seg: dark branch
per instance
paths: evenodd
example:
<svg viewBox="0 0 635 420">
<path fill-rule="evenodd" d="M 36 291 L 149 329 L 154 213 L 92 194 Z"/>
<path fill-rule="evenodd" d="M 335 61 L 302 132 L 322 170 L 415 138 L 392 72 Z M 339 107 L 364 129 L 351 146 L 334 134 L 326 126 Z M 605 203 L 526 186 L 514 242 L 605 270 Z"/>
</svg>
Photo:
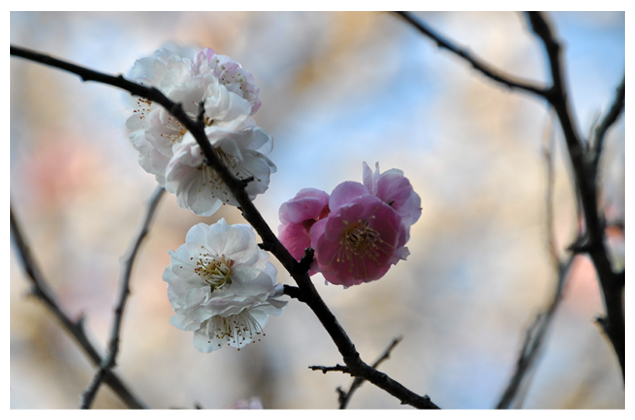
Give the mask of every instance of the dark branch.
<svg viewBox="0 0 635 420">
<path fill-rule="evenodd" d="M 578 251 L 588 253 L 596 269 L 603 294 L 605 308 L 608 313 L 601 324 L 617 355 L 624 376 L 625 331 L 624 314 L 622 310 L 622 296 L 623 290 L 618 274 L 612 272 L 604 238 L 604 226 L 597 209 L 596 169 L 601 149 L 603 133 L 599 138 L 590 159 L 585 153 L 584 143 L 579 135 L 574 123 L 570 109 L 562 64 L 561 47 L 554 35 L 550 25 L 541 12 L 526 12 L 532 30 L 541 40 L 546 52 L 553 84 L 547 90 L 523 81 L 517 81 L 495 70 L 490 66 L 470 56 L 465 49 L 460 49 L 434 32 L 418 19 L 407 12 L 396 12 L 425 36 L 435 41 L 440 48 L 444 48 L 467 61 L 477 70 L 490 79 L 503 85 L 533 93 L 547 99 L 557 114 L 566 142 L 574 173 L 577 193 L 581 204 L 586 230 L 584 236 L 578 242 Z M 621 86 L 615 103 L 607 115 L 608 122 L 614 113 L 619 114 L 623 95 Z"/>
<path fill-rule="evenodd" d="M 430 400 L 429 396 L 419 396 L 385 374 L 374 369 L 362 361 L 352 342 L 313 285 L 306 270 L 302 267 L 279 241 L 260 213 L 256 208 L 245 191 L 245 181 L 235 177 L 222 162 L 214 149 L 210 144 L 202 127 L 185 113 L 180 104 L 175 104 L 155 88 L 149 88 L 127 80 L 120 76 L 111 76 L 100 73 L 35 52 L 12 46 L 10 54 L 72 72 L 80 76 L 84 80 L 95 81 L 124 89 L 133 94 L 158 103 L 171 113 L 193 136 L 201 148 L 207 163 L 219 176 L 233 194 L 244 217 L 255 229 L 264 243 L 271 246 L 270 252 L 277 258 L 294 279 L 305 298 L 304 302 L 310 307 L 334 342 L 348 367 L 353 375 L 362 377 L 397 398 L 403 403 L 418 408 L 438 408 Z"/>
<path fill-rule="evenodd" d="M 350 373 L 350 371 L 347 366 L 343 366 L 338 364 L 337 365 L 332 367 L 318 366 L 309 366 L 309 369 L 316 371 L 316 370 L 320 370 L 325 374 L 328 372 L 337 371 L 339 372 Z"/>
<path fill-rule="evenodd" d="M 515 79 L 511 76 L 505 74 L 499 70 L 472 55 L 464 48 L 459 48 L 450 41 L 441 36 L 435 32 L 423 22 L 415 17 L 409 12 L 395 12 L 424 35 L 433 40 L 439 48 L 443 48 L 451 52 L 469 63 L 473 68 L 481 73 L 488 78 L 509 88 L 511 88 L 529 92 L 545 98 L 546 93 L 545 89 L 532 83 L 518 79 Z"/>
<path fill-rule="evenodd" d="M 585 247 L 595 267 L 602 291 L 606 313 L 606 321 L 602 324 L 604 332 L 614 347 L 624 378 L 625 370 L 625 322 L 622 307 L 622 298 L 623 288 L 618 285 L 617 274 L 612 271 L 605 240 L 604 222 L 598 213 L 597 192 L 597 172 L 595 166 L 586 162 L 592 162 L 597 158 L 587 159 L 584 144 L 574 124 L 569 104 L 567 88 L 563 76 L 564 72 L 562 64 L 561 47 L 554 35 L 550 25 L 541 12 L 526 12 L 531 28 L 542 42 L 548 57 L 552 78 L 552 84 L 547 97 L 557 114 L 563 131 L 572 165 L 583 213 L 586 230 L 583 241 Z"/>
<path fill-rule="evenodd" d="M 110 371 L 116 365 L 116 358 L 119 348 L 119 340 L 123 314 L 126 302 L 130 292 L 130 278 L 134 261 L 143 240 L 147 235 L 149 231 L 149 227 L 156 209 L 165 191 L 161 186 L 157 187 L 150 200 L 144 217 L 141 224 L 130 245 L 125 257 L 122 261 L 122 268 L 119 283 L 119 301 L 115 309 L 108 352 L 89 386 L 81 396 L 81 404 L 80 408 L 85 409 L 90 408 L 100 386 L 103 381 Z"/>
<path fill-rule="evenodd" d="M 594 131 L 593 142 L 591 142 L 591 149 L 589 152 L 593 161 L 592 166 L 597 170 L 603 147 L 604 138 L 608 130 L 617 120 L 620 115 L 621 115 L 625 105 L 625 76 L 624 76 L 620 85 L 617 89 L 615 98 L 607 113 L 601 121 L 596 127 Z"/>
<path fill-rule="evenodd" d="M 284 284 L 286 285 L 283 285 L 284 290 L 283 294 L 285 294 L 300 301 L 304 302 L 305 297 L 304 299 L 303 293 L 301 289 L 297 287 L 288 285 Z"/>
<path fill-rule="evenodd" d="M 303 256 L 299 264 L 299 270 L 306 271 L 308 272 L 310 267 L 313 262 L 314 258 L 314 250 L 311 248 L 306 248 Z"/>
<path fill-rule="evenodd" d="M 205 102 L 201 101 L 198 106 L 197 123 L 198 123 L 200 127 L 204 129 L 205 125 L 205 106 L 204 108 Z"/>
<path fill-rule="evenodd" d="M 350 401 L 353 394 L 365 381 L 364 378 L 356 377 L 346 393 L 341 388 L 337 388 L 338 395 L 339 409 L 345 409 Z M 384 360 L 387 360 L 390 356 L 390 354 L 394 348 L 403 338 L 401 336 L 394 339 L 381 356 L 374 362 L 372 366 L 375 370 Z"/>
<path fill-rule="evenodd" d="M 100 366 L 103 360 L 88 338 L 84 330 L 83 317 L 73 322 L 64 312 L 57 303 L 53 294 L 49 289 L 33 257 L 14 214 L 11 205 L 10 212 L 10 224 L 15 246 L 22 263 L 24 269 L 32 284 L 31 294 L 39 298 L 52 313 L 83 350 L 95 366 Z M 114 373 L 108 372 L 105 376 L 104 381 L 124 402 L 128 407 L 138 409 L 147 407 L 137 399 Z"/>
</svg>

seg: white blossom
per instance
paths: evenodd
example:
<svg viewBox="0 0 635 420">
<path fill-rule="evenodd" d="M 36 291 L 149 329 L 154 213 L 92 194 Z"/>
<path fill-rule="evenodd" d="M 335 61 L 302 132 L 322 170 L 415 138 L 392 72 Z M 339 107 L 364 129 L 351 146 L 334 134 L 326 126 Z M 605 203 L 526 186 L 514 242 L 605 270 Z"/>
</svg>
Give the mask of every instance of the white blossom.
<svg viewBox="0 0 635 420">
<path fill-rule="evenodd" d="M 194 345 L 199 351 L 209 352 L 219 349 L 226 343 L 235 348 L 241 348 L 257 339 L 262 332 L 270 316 L 280 314 L 287 302 L 275 299 L 283 292 L 282 285 L 275 285 L 276 269 L 268 260 L 268 253 L 258 248 L 255 230 L 249 225 L 238 224 L 230 226 L 222 219 L 211 226 L 201 223 L 192 227 L 186 235 L 186 242 L 175 251 L 170 251 L 171 263 L 164 272 L 163 278 L 168 284 L 168 296 L 175 312 L 170 321 L 175 327 L 188 331 L 194 331 Z"/>
<path fill-rule="evenodd" d="M 224 203 L 237 206 L 238 203 L 218 174 L 206 163 L 201 148 L 192 135 L 188 133 L 181 144 L 175 148 L 173 157 L 168 164 L 166 171 L 166 190 L 176 193 L 178 205 L 202 216 L 210 216 Z M 272 138 L 259 127 L 250 127 L 237 131 L 233 131 L 213 126 L 206 129 L 208 139 L 227 168 L 239 179 L 253 178 L 245 190 L 252 200 L 259 194 L 264 193 L 268 187 L 271 173 L 276 172 L 276 166 L 264 155 L 272 149 Z"/>
<path fill-rule="evenodd" d="M 260 108 L 259 89 L 254 83 L 253 76 L 229 57 L 217 54 L 208 48 L 199 51 L 191 57 L 181 57 L 173 49 L 159 49 L 153 56 L 137 60 L 131 71 L 131 78 L 143 84 L 157 87 L 171 100 L 182 105 L 183 109 L 190 118 L 197 119 L 200 103 L 204 104 L 204 119 L 206 136 L 224 162 L 236 176 L 242 179 L 255 178 L 246 189 L 251 199 L 267 190 L 271 173 L 276 171 L 275 165 L 263 154 L 271 152 L 272 138 L 258 126 L 251 116 Z M 170 192 L 178 195 L 178 203 L 200 215 L 210 215 L 218 209 L 222 203 L 237 204 L 216 173 L 206 165 L 199 146 L 187 129 L 163 108 L 146 99 L 139 98 L 132 116 L 127 121 L 132 144 L 140 154 L 139 162 L 143 169 L 155 176 L 158 182 Z"/>
</svg>

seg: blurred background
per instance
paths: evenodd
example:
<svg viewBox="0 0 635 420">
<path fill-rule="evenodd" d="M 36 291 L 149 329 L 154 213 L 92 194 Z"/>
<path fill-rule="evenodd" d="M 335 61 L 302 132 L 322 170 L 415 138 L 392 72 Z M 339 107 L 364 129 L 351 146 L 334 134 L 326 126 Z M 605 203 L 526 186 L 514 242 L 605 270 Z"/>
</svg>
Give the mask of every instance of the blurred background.
<svg viewBox="0 0 635 420">
<path fill-rule="evenodd" d="M 553 140 L 555 239 L 562 256 L 577 233 L 575 202 L 562 138 L 543 100 L 496 86 L 451 54 L 439 49 L 394 14 L 371 12 L 101 13 L 93 12 L 11 12 L 10 43 L 57 56 L 109 74 L 127 73 L 136 59 L 147 56 L 167 42 L 211 48 L 233 58 L 253 74 L 261 90 L 262 107 L 254 118 L 276 141 L 270 157 L 278 167 L 267 192 L 254 201 L 275 232 L 279 205 L 307 186 L 329 191 L 344 180 L 362 181 L 362 162 L 403 170 L 422 199 L 423 215 L 411 229 L 410 258 L 393 267 L 382 280 L 342 290 L 316 275 L 313 281 L 366 362 L 372 363 L 397 335 L 404 338 L 380 369 L 415 392 L 428 395 L 442 408 L 493 408 L 509 382 L 527 327 L 551 299 L 556 279 L 547 244 L 545 149 Z M 76 76 L 17 58 L 11 58 L 11 204 L 48 282 L 69 316 L 85 315 L 87 332 L 102 352 L 106 347 L 122 257 L 157 182 L 139 166 L 124 124 L 132 110 L 129 94 L 105 85 L 81 82 Z M 353 380 L 345 374 L 313 372 L 306 367 L 342 363 L 338 351 L 311 311 L 299 301 L 290 301 L 281 317 L 271 318 L 262 341 L 238 351 L 228 347 L 211 354 L 199 353 L 192 345 L 192 335 L 168 324 L 172 312 L 161 273 L 169 263 L 168 250 L 178 248 L 192 224 L 226 218 L 231 224 L 244 222 L 238 210 L 227 206 L 210 218 L 198 217 L 177 206 L 175 197 L 166 195 L 135 264 L 116 371 L 138 398 L 152 408 L 222 408 L 258 396 L 267 408 L 336 409 L 338 385 L 346 389 Z M 582 256 L 577 262 L 521 406 L 527 408 L 624 408 L 624 390 L 618 360 L 592 320 L 604 310 L 592 265 Z M 10 266 L 11 408 L 75 408 L 94 371 L 85 356 L 36 299 L 27 297 L 29 284 L 12 248 Z M 625 67 L 625 12 L 549 13 L 564 46 L 565 70 L 578 127 L 584 136 L 613 99 Z M 416 14 L 441 33 L 505 72 L 539 82 L 549 81 L 541 46 L 529 31 L 523 15 L 512 13 L 421 12 Z M 602 197 L 610 221 L 624 221 L 624 117 L 608 133 L 602 164 Z M 366 383 L 353 397 L 349 408 L 410 409 L 379 389 Z M 624 266 L 624 238 L 619 231 L 609 237 L 615 266 Z M 105 385 L 96 399 L 96 408 L 125 408 Z M 276 261 L 279 283 L 295 284 Z"/>
</svg>

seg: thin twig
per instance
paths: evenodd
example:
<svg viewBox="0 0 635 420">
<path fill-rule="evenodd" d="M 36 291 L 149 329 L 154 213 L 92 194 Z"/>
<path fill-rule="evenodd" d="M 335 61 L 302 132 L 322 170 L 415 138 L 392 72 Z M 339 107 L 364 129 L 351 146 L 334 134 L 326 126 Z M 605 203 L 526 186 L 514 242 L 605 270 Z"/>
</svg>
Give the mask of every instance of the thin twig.
<svg viewBox="0 0 635 420">
<path fill-rule="evenodd" d="M 563 77 L 564 73 L 560 43 L 556 39 L 550 25 L 541 12 L 526 12 L 532 30 L 542 42 L 548 57 L 552 78 L 552 86 L 549 90 L 547 98 L 557 113 L 565 138 L 583 211 L 584 222 L 586 227 L 585 235 L 581 240 L 582 245 L 576 248 L 588 253 L 595 267 L 603 295 L 606 316 L 597 318 L 615 351 L 622 371 L 623 380 L 625 377 L 625 323 L 622 302 L 623 289 L 619 281 L 619 274 L 612 271 L 605 239 L 604 220 L 598 215 L 597 192 L 597 173 L 595 165 L 586 163 L 599 159 L 599 154 L 588 160 L 585 147 L 573 120 L 568 99 L 568 91 Z"/>
<path fill-rule="evenodd" d="M 130 292 L 130 280 L 133 264 L 143 239 L 148 235 L 149 227 L 156 209 L 165 191 L 163 187 L 158 186 L 149 201 L 145 215 L 140 226 L 135 234 L 127 252 L 121 263 L 121 271 L 119 283 L 119 298 L 118 303 L 115 309 L 108 352 L 90 384 L 81 397 L 81 404 L 80 408 L 85 409 L 90 408 L 100 386 L 106 376 L 116 364 L 116 358 L 119 348 L 120 333 L 124 309 Z"/>
<path fill-rule="evenodd" d="M 281 263 L 294 279 L 303 293 L 304 301 L 315 314 L 337 347 L 352 375 L 362 377 L 400 400 L 402 404 L 408 404 L 418 408 L 438 408 L 427 395 L 421 396 L 411 391 L 387 375 L 374 369 L 362 360 L 353 343 L 317 291 L 308 274 L 308 268 L 299 263 L 280 242 L 260 213 L 253 204 L 245 190 L 249 180 L 238 179 L 231 173 L 220 159 L 208 140 L 203 128 L 183 111 L 181 104 L 174 103 L 156 88 L 150 88 L 127 80 L 122 76 L 110 76 L 36 52 L 11 45 L 10 50 L 11 55 L 17 56 L 47 65 L 65 70 L 78 75 L 85 81 L 94 81 L 121 88 L 135 95 L 143 97 L 161 105 L 181 123 L 193 136 L 199 145 L 208 165 L 214 170 L 233 194 L 244 217 L 254 228 L 271 252 Z"/>
<path fill-rule="evenodd" d="M 547 91 L 544 88 L 527 81 L 516 79 L 511 76 L 506 74 L 474 56 L 466 49 L 457 46 L 434 31 L 422 21 L 409 12 L 402 11 L 394 12 L 399 15 L 420 32 L 434 41 L 439 48 L 443 48 L 451 52 L 469 63 L 473 68 L 492 80 L 509 88 L 525 91 L 544 97 Z"/>
<path fill-rule="evenodd" d="M 509 409 L 524 381 L 527 388 L 529 380 L 527 376 L 533 366 L 551 323 L 556 310 L 562 300 L 564 287 L 575 255 L 571 253 L 566 262 L 561 262 L 557 250 L 555 240 L 555 230 L 553 214 L 553 187 L 554 181 L 553 158 L 553 136 L 550 136 L 550 147 L 544 150 L 544 155 L 547 171 L 546 208 L 547 242 L 549 253 L 554 269 L 557 274 L 557 281 L 551 301 L 546 311 L 537 314 L 531 326 L 527 329 L 525 339 L 516 363 L 516 369 L 497 406 L 498 409 Z"/>
<path fill-rule="evenodd" d="M 323 372 L 322 373 L 326 374 L 328 372 L 334 372 L 334 371 L 346 373 L 351 373 L 348 367 L 337 364 L 338 365 L 328 367 L 324 366 L 315 365 L 311 366 L 308 368 L 315 371 L 319 370 Z"/>
<path fill-rule="evenodd" d="M 14 239 L 14 243 L 24 269 L 32 284 L 30 293 L 40 299 L 73 338 L 95 366 L 100 366 L 103 360 L 86 335 L 82 316 L 76 322 L 70 319 L 56 301 L 54 295 L 50 290 L 31 253 L 30 248 L 23 235 L 11 205 L 10 214 L 11 231 Z M 106 383 L 122 400 L 130 408 L 140 409 L 147 407 L 131 393 L 115 373 L 109 372 L 104 379 Z"/>
<path fill-rule="evenodd" d="M 339 404 L 339 409 L 345 409 L 350 401 L 353 394 L 365 381 L 364 378 L 356 377 L 349 388 L 345 393 L 339 386 L 337 390 L 339 394 L 338 399 Z M 385 360 L 389 358 L 392 351 L 396 345 L 404 338 L 400 336 L 394 339 L 381 356 L 373 363 L 372 367 L 375 369 Z"/>
<path fill-rule="evenodd" d="M 614 100 L 606 114 L 595 128 L 594 133 L 593 140 L 591 143 L 592 150 L 590 151 L 593 162 L 593 166 L 597 170 L 603 146 L 604 138 L 608 130 L 617 120 L 620 115 L 621 115 L 625 105 L 625 76 L 624 76 L 619 87 L 616 90 L 616 94 Z"/>
</svg>

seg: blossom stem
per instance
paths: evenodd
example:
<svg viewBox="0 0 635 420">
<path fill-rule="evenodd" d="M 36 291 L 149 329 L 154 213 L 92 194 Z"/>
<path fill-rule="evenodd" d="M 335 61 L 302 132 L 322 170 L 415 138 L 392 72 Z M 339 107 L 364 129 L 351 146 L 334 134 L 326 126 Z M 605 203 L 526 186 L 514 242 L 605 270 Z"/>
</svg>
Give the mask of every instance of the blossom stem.
<svg viewBox="0 0 635 420">
<path fill-rule="evenodd" d="M 318 365 L 309 366 L 309 369 L 316 371 L 318 370 L 322 371 L 322 373 L 326 374 L 327 372 L 338 371 L 336 372 L 350 373 L 350 371 L 348 367 L 337 364 L 337 365 L 331 367 L 323 366 L 316 366 Z"/>
</svg>

